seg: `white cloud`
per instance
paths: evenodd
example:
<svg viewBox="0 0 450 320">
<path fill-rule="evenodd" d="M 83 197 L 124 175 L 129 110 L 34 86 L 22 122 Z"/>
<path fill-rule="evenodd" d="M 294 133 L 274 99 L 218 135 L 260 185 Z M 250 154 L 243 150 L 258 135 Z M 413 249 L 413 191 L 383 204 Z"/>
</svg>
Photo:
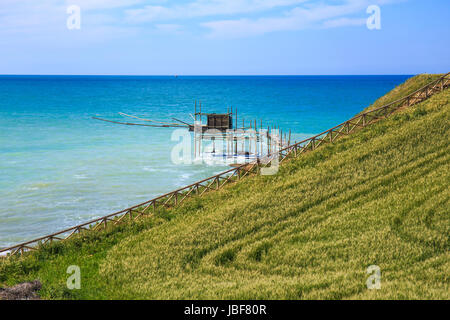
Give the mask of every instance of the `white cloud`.
<svg viewBox="0 0 450 320">
<path fill-rule="evenodd" d="M 157 31 L 168 34 L 181 34 L 183 29 L 183 26 L 178 24 L 157 24 L 155 27 Z"/>
<path fill-rule="evenodd" d="M 199 17 L 206 17 L 222 15 L 245 14 L 269 10 L 274 8 L 290 6 L 304 2 L 309 0 L 194 0 L 196 1 L 181 5 L 168 6 L 154 5 L 149 5 L 142 8 L 134 9 L 129 9 L 125 11 L 128 21 L 136 23 L 170 20 L 181 20 Z"/>
<path fill-rule="evenodd" d="M 77 5 L 83 10 L 104 10 L 129 7 L 134 5 L 141 4 L 145 2 L 145 0 L 65 0 L 65 5 Z"/>
<path fill-rule="evenodd" d="M 323 27 L 327 28 L 331 28 L 349 26 L 358 26 L 365 25 L 367 19 L 365 18 L 347 18 L 343 17 L 345 18 L 340 18 L 326 21 L 323 23 Z"/>
<path fill-rule="evenodd" d="M 39 29 L 49 29 L 58 22 L 65 23 L 66 15 L 66 7 L 61 1 L 51 0 L 42 1 L 24 0 L 17 1 L 11 0 L 2 0 L 2 4 L 0 8 L 0 24 L 1 26 L 0 33 L 23 31 L 31 31 Z"/>
<path fill-rule="evenodd" d="M 380 5 L 395 2 L 399 2 L 407 0 L 323 0 L 319 1 L 311 0 L 193 0 L 184 4 L 172 5 L 168 2 L 164 4 L 147 6 L 125 10 L 126 22 L 137 24 L 151 22 L 177 22 L 192 19 L 206 19 L 214 17 L 224 17 L 219 20 L 197 22 L 202 26 L 209 29 L 209 37 L 238 37 L 256 35 L 277 31 L 284 31 L 299 30 L 309 28 L 331 28 L 347 26 L 357 26 L 364 25 L 367 15 L 365 11 L 368 5 L 376 4 Z M 231 15 L 233 19 L 224 18 Z"/>
<path fill-rule="evenodd" d="M 369 4 L 386 3 L 386 0 L 347 0 L 345 1 L 335 1 L 331 3 L 325 3 L 315 4 L 311 2 L 306 3 L 302 6 L 296 7 L 278 16 L 265 17 L 253 19 L 246 18 L 205 22 L 200 24 L 210 30 L 209 37 L 238 37 L 258 35 L 270 32 L 299 30 L 309 28 L 326 28 L 348 26 L 363 25 L 367 16 L 365 10 Z M 351 17 L 356 14 L 358 17 Z"/>
<path fill-rule="evenodd" d="M 104 36 L 112 37 L 125 34 L 129 28 L 136 34 L 141 23 L 153 22 L 153 30 L 176 34 L 188 27 L 184 24 L 188 21 L 204 27 L 210 37 L 237 37 L 257 35 L 277 31 L 301 30 L 307 28 L 326 28 L 363 25 L 363 19 L 367 18 L 366 9 L 369 4 L 384 4 L 406 0 L 236 0 L 188 0 L 182 4 L 176 1 L 162 0 L 0 0 L 0 39 L 6 35 L 16 35 L 20 34 L 21 38 L 41 36 L 53 39 L 57 32 L 64 35 L 67 16 L 66 9 L 68 5 L 79 5 L 81 9 L 82 29 L 93 34 L 114 30 L 114 34 Z"/>
<path fill-rule="evenodd" d="M 141 0 L 21 0 L 0 0 L 0 44 L 14 44 L 46 46 L 64 45 L 75 38 L 79 44 L 93 43 L 109 39 L 135 35 L 138 31 L 135 27 L 131 27 L 120 21 L 120 7 L 126 7 L 143 1 Z M 71 31 L 66 28 L 68 16 L 67 9 L 69 5 L 79 5 L 81 9 L 81 30 Z"/>
</svg>

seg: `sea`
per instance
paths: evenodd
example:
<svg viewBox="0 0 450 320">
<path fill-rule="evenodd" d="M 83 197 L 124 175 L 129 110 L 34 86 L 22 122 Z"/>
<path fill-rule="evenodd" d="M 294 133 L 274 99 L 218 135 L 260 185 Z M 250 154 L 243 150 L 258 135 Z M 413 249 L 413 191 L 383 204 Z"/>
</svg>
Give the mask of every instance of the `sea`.
<svg viewBox="0 0 450 320">
<path fill-rule="evenodd" d="M 227 164 L 198 162 L 190 163 L 175 163 L 171 155 L 178 144 L 174 130 L 181 129 L 122 125 L 94 120 L 92 116 L 120 122 L 150 123 L 122 116 L 119 112 L 157 121 L 192 123 L 195 101 L 202 106 L 202 113 L 225 113 L 232 107 L 238 114 L 239 125 L 257 119 L 257 125 L 280 127 L 285 132 L 291 131 L 291 141 L 299 141 L 343 122 L 410 77 L 406 75 L 364 76 L 88 76 L 42 76 L 0 75 L 0 248 L 36 238 L 131 206 L 228 169 Z"/>
</svg>

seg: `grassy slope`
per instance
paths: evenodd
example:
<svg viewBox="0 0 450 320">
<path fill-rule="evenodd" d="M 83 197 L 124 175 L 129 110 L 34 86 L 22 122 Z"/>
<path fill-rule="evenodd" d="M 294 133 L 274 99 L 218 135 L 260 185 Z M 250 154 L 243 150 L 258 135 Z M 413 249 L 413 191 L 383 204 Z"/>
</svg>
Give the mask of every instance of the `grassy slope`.
<svg viewBox="0 0 450 320">
<path fill-rule="evenodd" d="M 364 110 L 365 111 L 377 108 L 404 97 L 413 92 L 423 87 L 429 83 L 440 78 L 444 74 L 421 74 L 410 78 L 389 92 L 389 93 L 378 99 L 371 105 Z"/>
<path fill-rule="evenodd" d="M 45 283 L 41 295 L 48 298 L 258 298 L 302 299 L 329 298 L 434 298 L 449 299 L 450 243 L 449 189 L 450 167 L 449 138 L 450 94 L 448 90 L 415 107 L 402 112 L 342 140 L 284 164 L 277 175 L 252 178 L 202 198 L 193 200 L 170 212 L 159 212 L 157 219 L 144 219 L 133 225 L 125 225 L 102 234 L 87 234 L 85 238 L 56 244 L 22 258 L 16 258 L 0 263 L 0 283 L 10 284 L 38 278 Z M 65 289 L 66 267 L 73 264 L 80 265 L 82 272 L 82 289 L 76 292 Z M 367 290 L 365 284 L 367 277 L 366 268 L 373 264 L 380 266 L 382 273 L 382 290 Z M 395 99 L 395 90 L 386 99 Z"/>
</svg>

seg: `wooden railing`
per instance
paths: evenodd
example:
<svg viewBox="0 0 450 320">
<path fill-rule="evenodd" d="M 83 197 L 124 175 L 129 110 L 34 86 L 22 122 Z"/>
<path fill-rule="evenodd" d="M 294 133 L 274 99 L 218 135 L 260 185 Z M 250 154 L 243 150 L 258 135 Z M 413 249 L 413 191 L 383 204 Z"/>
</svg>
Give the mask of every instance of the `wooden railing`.
<svg viewBox="0 0 450 320">
<path fill-rule="evenodd" d="M 172 208 L 179 205 L 187 199 L 197 196 L 202 196 L 207 192 L 221 189 L 224 185 L 235 182 L 250 174 L 258 174 L 261 168 L 267 166 L 278 156 L 279 164 L 290 157 L 296 157 L 308 151 L 314 150 L 323 144 L 334 142 L 338 137 L 350 134 L 358 128 L 362 128 L 390 115 L 398 109 L 414 105 L 425 100 L 435 93 L 442 91 L 450 86 L 450 72 L 440 78 L 404 97 L 381 107 L 362 113 L 334 127 L 314 136 L 281 149 L 276 152 L 258 160 L 244 164 L 199 181 L 179 189 L 175 190 L 134 206 L 78 225 L 67 229 L 6 248 L 0 249 L 0 253 L 8 253 L 8 255 L 22 254 L 26 251 L 37 250 L 37 245 L 59 240 L 66 240 L 82 232 L 101 230 L 106 229 L 109 224 L 115 225 L 153 214 L 160 207 Z"/>
<path fill-rule="evenodd" d="M 375 122 L 380 119 L 388 116 L 399 109 L 411 106 L 421 102 L 427 99 L 434 94 L 442 91 L 450 86 L 450 73 L 449 73 L 406 96 L 390 103 L 357 115 L 354 117 L 334 127 L 307 139 L 288 146 L 280 150 L 280 163 L 291 154 L 297 155 L 309 150 L 314 150 L 322 144 L 335 141 L 339 136 L 351 134 L 356 128 L 362 128 Z"/>
</svg>

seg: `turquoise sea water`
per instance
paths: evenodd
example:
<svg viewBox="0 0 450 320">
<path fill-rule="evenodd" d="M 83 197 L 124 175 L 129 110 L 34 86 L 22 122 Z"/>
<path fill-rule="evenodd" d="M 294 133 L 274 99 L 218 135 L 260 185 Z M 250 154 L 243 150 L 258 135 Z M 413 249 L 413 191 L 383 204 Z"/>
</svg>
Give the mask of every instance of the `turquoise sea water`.
<svg viewBox="0 0 450 320">
<path fill-rule="evenodd" d="M 189 113 L 194 113 L 194 100 L 201 100 L 203 112 L 226 112 L 228 106 L 238 107 L 239 119 L 262 119 L 265 125 L 277 124 L 286 131 L 292 129 L 292 140 L 299 140 L 329 128 L 347 119 L 405 80 L 409 76 L 308 76 L 286 77 L 269 76 L 259 77 L 177 77 L 63 76 L 0 76 L 0 248 L 40 236 L 125 208 L 224 170 L 225 166 L 209 166 L 204 164 L 176 165 L 171 162 L 170 155 L 172 149 L 178 142 L 170 140 L 173 129 L 123 126 L 91 120 L 91 116 L 98 115 L 109 119 L 131 121 L 116 114 L 120 112 L 138 115 L 151 119 L 171 121 L 172 117 L 192 123 Z"/>
</svg>

